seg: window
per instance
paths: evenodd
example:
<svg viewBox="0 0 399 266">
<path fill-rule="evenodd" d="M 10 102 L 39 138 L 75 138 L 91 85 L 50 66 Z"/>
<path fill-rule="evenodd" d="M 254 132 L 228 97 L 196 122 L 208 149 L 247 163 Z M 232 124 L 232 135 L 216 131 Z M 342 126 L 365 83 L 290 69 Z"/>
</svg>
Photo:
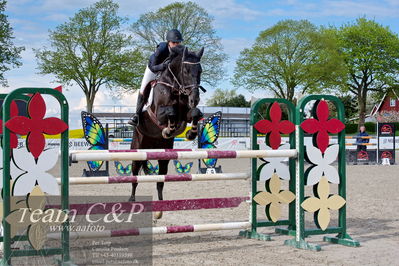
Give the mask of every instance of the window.
<svg viewBox="0 0 399 266">
<path fill-rule="evenodd" d="M 390 99 L 390 107 L 395 107 L 396 105 L 396 99 Z"/>
</svg>

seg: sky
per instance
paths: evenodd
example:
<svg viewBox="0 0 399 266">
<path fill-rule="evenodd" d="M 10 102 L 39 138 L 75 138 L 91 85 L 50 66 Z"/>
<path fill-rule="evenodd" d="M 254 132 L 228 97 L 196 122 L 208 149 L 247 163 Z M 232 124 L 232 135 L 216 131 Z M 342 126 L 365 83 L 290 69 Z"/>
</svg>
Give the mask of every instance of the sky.
<svg viewBox="0 0 399 266">
<path fill-rule="evenodd" d="M 235 62 L 242 50 L 251 47 L 260 32 L 285 19 L 306 19 L 315 24 L 327 26 L 332 25 L 338 27 L 346 23 L 353 22 L 360 17 L 372 19 L 387 27 L 399 35 L 399 0 L 381 0 L 377 1 L 357 0 L 326 1 L 304 0 L 284 0 L 280 1 L 268 0 L 200 0 L 195 2 L 206 10 L 214 19 L 213 27 L 216 31 L 216 35 L 220 37 L 225 51 L 229 57 L 226 67 L 225 78 L 218 84 L 217 88 L 232 89 L 233 87 L 229 81 L 233 74 Z M 14 30 L 15 44 L 27 48 L 22 54 L 22 66 L 5 74 L 10 87 L 0 87 L 0 93 L 6 93 L 21 87 L 55 87 L 59 85 L 52 75 L 38 75 L 37 63 L 32 49 L 36 48 L 49 47 L 48 32 L 57 26 L 65 22 L 76 13 L 79 9 L 87 7 L 96 2 L 95 0 L 8 0 L 6 11 L 10 23 Z M 119 14 L 128 18 L 130 24 L 136 21 L 141 14 L 154 11 L 176 1 L 156 0 L 113 0 L 120 5 Z M 80 128 L 80 111 L 85 110 L 86 104 L 82 90 L 74 84 L 63 91 L 70 105 L 70 128 Z M 112 98 L 104 87 L 96 96 L 94 111 L 111 111 L 113 106 L 128 106 L 124 111 L 132 111 L 136 100 L 134 95 L 124 95 L 120 100 Z M 58 111 L 56 104 L 49 99 L 47 115 L 56 115 Z M 208 92 L 203 96 L 200 104 L 204 104 L 206 99 L 212 95 L 215 88 L 207 87 Z M 265 91 L 256 91 L 253 96 L 258 97 L 270 97 Z M 239 88 L 238 93 L 244 94 L 248 100 L 253 94 Z"/>
</svg>

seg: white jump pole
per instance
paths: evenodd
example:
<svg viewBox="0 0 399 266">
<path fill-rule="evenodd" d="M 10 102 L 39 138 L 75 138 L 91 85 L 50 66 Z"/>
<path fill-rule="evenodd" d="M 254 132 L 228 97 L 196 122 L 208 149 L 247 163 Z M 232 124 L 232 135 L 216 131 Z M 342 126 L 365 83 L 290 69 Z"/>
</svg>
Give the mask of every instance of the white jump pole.
<svg viewBox="0 0 399 266">
<path fill-rule="evenodd" d="M 124 230 L 109 230 L 97 231 L 93 232 L 87 231 L 78 232 L 74 231 L 70 232 L 70 239 L 102 238 L 118 237 L 125 236 L 149 235 L 162 234 L 180 233 L 195 232 L 216 231 L 223 230 L 246 229 L 251 227 L 251 222 L 228 222 L 226 223 L 200 224 L 196 225 L 171 226 L 151 227 L 136 228 Z M 50 240 L 56 240 L 60 239 L 61 235 L 60 233 L 51 233 L 46 236 Z"/>
<path fill-rule="evenodd" d="M 101 177 L 69 177 L 69 185 L 99 184 L 105 184 L 128 183 L 143 183 L 166 182 L 193 181 L 206 181 L 229 180 L 246 180 L 250 178 L 250 175 L 247 173 L 221 173 L 217 174 L 192 174 L 170 175 L 152 175 L 130 176 L 119 176 L 111 177 L 107 176 Z M 58 184 L 61 184 L 61 179 L 57 178 Z"/>
<path fill-rule="evenodd" d="M 219 158 L 256 158 L 279 157 L 296 157 L 297 153 L 296 149 L 291 149 L 287 150 L 239 150 L 235 151 L 219 150 L 208 150 L 186 151 L 167 151 L 161 152 L 157 151 L 155 152 L 151 151 L 147 152 L 141 151 L 137 152 L 135 151 L 129 152 L 125 151 L 121 152 L 114 151 L 92 152 L 87 153 L 83 152 L 74 153 L 70 153 L 70 155 L 72 162 L 85 161 L 116 161 L 131 160 L 135 161 L 154 160 L 192 159 Z"/>
</svg>

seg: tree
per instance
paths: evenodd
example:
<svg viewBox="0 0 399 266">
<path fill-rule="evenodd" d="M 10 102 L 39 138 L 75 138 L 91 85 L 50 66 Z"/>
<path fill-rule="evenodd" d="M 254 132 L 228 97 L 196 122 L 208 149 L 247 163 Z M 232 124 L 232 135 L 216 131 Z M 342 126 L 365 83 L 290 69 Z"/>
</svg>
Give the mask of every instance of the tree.
<svg viewBox="0 0 399 266">
<path fill-rule="evenodd" d="M 58 82 L 70 85 L 73 81 L 82 89 L 86 97 L 87 111 L 92 112 L 93 105 L 96 94 L 102 85 L 110 88 L 124 90 L 138 90 L 145 66 L 142 54 L 137 50 L 128 49 L 132 43 L 130 37 L 123 33 L 122 25 L 128 20 L 117 15 L 118 5 L 109 0 L 102 0 L 89 7 L 80 10 L 67 22 L 58 26 L 54 31 L 50 31 L 51 50 L 46 48 L 35 50 L 39 70 L 41 74 L 54 74 Z"/>
<path fill-rule="evenodd" d="M 372 20 L 368 20 L 364 18 L 358 18 L 354 24 L 349 23 L 339 28 L 330 28 L 329 30 L 333 32 L 338 40 L 339 50 L 343 57 L 347 71 L 346 82 L 340 87 L 343 92 L 349 91 L 357 98 L 359 117 L 359 126 L 363 125 L 365 121 L 366 108 L 367 98 L 370 93 L 376 92 L 380 95 L 390 87 L 399 82 L 398 78 L 399 70 L 399 37 L 387 27 L 385 27 Z"/>
<path fill-rule="evenodd" d="M 235 90 L 228 90 L 216 89 L 213 95 L 208 99 L 207 104 L 209 106 L 230 107 L 250 107 L 250 102 L 246 101 L 245 97 L 241 94 L 237 95 Z"/>
<path fill-rule="evenodd" d="M 285 20 L 279 22 L 272 27 L 265 30 L 260 33 L 252 47 L 241 51 L 240 55 L 236 63 L 234 78 L 231 82 L 237 87 L 243 87 L 252 92 L 258 89 L 271 91 L 275 96 L 293 101 L 297 93 L 304 94 L 308 92 L 320 91 L 323 87 L 328 87 L 333 85 L 339 81 L 343 70 L 341 58 L 336 50 L 335 40 L 329 35 L 324 33 L 319 29 L 308 21 L 304 20 L 297 21 L 291 20 Z"/>
<path fill-rule="evenodd" d="M 345 118 L 348 120 L 354 117 L 356 117 L 356 115 L 358 111 L 358 107 L 356 103 L 356 99 L 351 95 L 345 95 L 337 97 L 340 99 L 344 106 L 345 110 Z"/>
<path fill-rule="evenodd" d="M 344 94 L 346 95 L 341 95 L 337 96 L 342 103 L 343 103 L 345 112 L 345 117 L 346 121 L 351 121 L 353 117 L 355 119 L 358 112 L 358 107 L 356 103 L 356 98 L 351 94 Z M 330 117 L 336 117 L 337 115 L 337 110 L 335 106 L 332 102 L 329 103 L 330 113 Z"/>
<path fill-rule="evenodd" d="M 167 32 L 171 29 L 177 29 L 182 33 L 184 40 L 184 45 L 188 46 L 190 50 L 198 50 L 205 46 L 205 52 L 201 63 L 203 67 L 202 81 L 214 87 L 223 77 L 223 64 L 228 56 L 224 53 L 220 38 L 216 36 L 215 31 L 212 26 L 213 18 L 209 16 L 205 9 L 193 2 L 182 3 L 180 2 L 175 2 L 157 10 L 156 12 L 149 12 L 141 15 L 137 22 L 134 23 L 131 28 L 137 39 L 136 46 L 146 52 L 148 57 L 160 42 L 165 41 Z"/>
<path fill-rule="evenodd" d="M 9 23 L 7 19 L 7 15 L 4 14 L 7 1 L 3 0 L 0 0 L 0 48 L 1 46 L 0 53 L 0 85 L 4 86 L 8 85 L 7 81 L 4 76 L 5 72 L 13 68 L 17 67 L 22 66 L 20 53 L 26 48 L 23 47 L 18 47 L 14 46 L 13 41 L 14 37 L 13 36 L 13 30 Z"/>
</svg>

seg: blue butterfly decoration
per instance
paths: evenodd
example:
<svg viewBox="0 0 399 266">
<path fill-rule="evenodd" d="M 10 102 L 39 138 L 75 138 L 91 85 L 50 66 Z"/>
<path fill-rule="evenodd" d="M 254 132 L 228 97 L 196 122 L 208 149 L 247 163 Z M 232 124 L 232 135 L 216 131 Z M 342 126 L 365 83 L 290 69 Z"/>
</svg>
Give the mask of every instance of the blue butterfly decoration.
<svg viewBox="0 0 399 266">
<path fill-rule="evenodd" d="M 91 146 L 89 150 L 107 150 L 105 131 L 100 121 L 96 118 L 90 113 L 82 111 L 81 114 L 83 130 L 84 130 L 84 136 L 86 140 Z M 90 170 L 92 171 L 96 171 L 100 169 L 104 161 L 88 161 L 87 163 Z"/>
<path fill-rule="evenodd" d="M 145 170 L 146 174 L 151 175 L 158 175 L 159 173 L 159 165 L 154 166 L 150 161 L 147 161 L 147 170 Z"/>
<path fill-rule="evenodd" d="M 121 176 L 126 176 L 131 175 L 132 171 L 132 164 L 128 164 L 125 168 L 121 163 L 122 162 L 116 161 L 114 162 L 117 174 Z"/>
<path fill-rule="evenodd" d="M 199 136 L 199 148 L 203 149 L 207 149 L 216 148 L 214 144 L 219 136 L 221 119 L 222 115 L 221 111 L 219 111 L 208 117 L 202 128 L 201 132 Z M 213 159 L 202 159 L 203 163 L 208 167 L 206 168 L 214 168 L 216 164 L 217 160 L 216 158 L 211 158 Z"/>
<path fill-rule="evenodd" d="M 173 160 L 176 170 L 177 173 L 189 173 L 192 167 L 193 163 L 194 162 L 190 162 L 183 166 L 181 162 L 177 160 Z"/>
</svg>

